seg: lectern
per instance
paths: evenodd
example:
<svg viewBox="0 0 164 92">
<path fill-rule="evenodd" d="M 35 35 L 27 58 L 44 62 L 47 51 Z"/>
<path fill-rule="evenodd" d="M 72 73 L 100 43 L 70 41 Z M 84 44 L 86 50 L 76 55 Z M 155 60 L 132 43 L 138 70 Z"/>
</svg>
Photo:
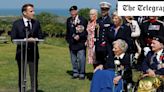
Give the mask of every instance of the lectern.
<svg viewBox="0 0 164 92">
<path fill-rule="evenodd" d="M 33 51 L 34 55 L 34 63 L 35 65 L 36 63 L 36 46 L 38 42 L 42 42 L 45 40 L 41 39 L 35 39 L 31 40 L 25 39 L 13 39 L 13 42 L 16 44 L 21 46 L 21 89 L 20 87 L 21 91 L 20 89 L 21 92 L 26 92 L 26 87 L 27 89 L 26 84 L 27 80 L 26 76 L 27 70 L 27 62 L 28 48 L 28 44 L 29 42 L 34 44 L 34 53 Z M 34 64 L 34 91 L 35 92 L 36 92 L 36 82 L 35 84 L 36 80 L 36 76 L 35 78 L 36 74 L 35 69 L 36 69 Z M 24 47 L 25 45 L 25 49 Z M 25 56 L 24 54 L 25 52 Z M 26 50 L 23 50 L 24 49 Z"/>
</svg>

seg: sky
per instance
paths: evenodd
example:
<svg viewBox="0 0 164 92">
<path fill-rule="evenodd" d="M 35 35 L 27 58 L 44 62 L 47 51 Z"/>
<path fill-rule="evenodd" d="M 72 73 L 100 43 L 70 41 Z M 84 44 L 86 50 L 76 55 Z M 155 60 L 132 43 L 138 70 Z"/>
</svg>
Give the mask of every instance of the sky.
<svg viewBox="0 0 164 92">
<path fill-rule="evenodd" d="M 31 3 L 34 4 L 35 8 L 38 9 L 68 9 L 71 7 L 69 6 L 76 5 L 80 8 L 94 8 L 99 9 L 99 3 L 102 1 L 106 1 L 111 3 L 112 4 L 112 8 L 115 8 L 116 4 L 116 1 L 118 0 L 1 0 L 0 7 L 0 9 L 17 9 L 21 8 L 23 4 L 27 3 Z"/>
</svg>

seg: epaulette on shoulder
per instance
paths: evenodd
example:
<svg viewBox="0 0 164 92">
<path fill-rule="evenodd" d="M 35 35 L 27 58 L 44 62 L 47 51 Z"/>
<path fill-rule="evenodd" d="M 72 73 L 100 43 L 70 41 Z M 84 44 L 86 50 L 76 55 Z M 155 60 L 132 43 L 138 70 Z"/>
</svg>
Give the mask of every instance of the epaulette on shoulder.
<svg viewBox="0 0 164 92">
<path fill-rule="evenodd" d="M 158 20 L 156 21 L 163 24 L 164 27 L 164 22 L 160 20 Z"/>
<path fill-rule="evenodd" d="M 144 20 L 143 23 L 148 22 L 148 20 Z"/>
</svg>

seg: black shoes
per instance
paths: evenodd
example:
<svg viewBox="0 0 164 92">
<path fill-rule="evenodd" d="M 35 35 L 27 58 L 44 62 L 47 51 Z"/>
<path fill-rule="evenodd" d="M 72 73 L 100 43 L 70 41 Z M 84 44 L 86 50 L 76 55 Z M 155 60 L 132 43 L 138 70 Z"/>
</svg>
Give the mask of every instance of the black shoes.
<svg viewBox="0 0 164 92">
<path fill-rule="evenodd" d="M 72 76 L 72 79 L 75 79 L 79 77 L 80 76 Z"/>
<path fill-rule="evenodd" d="M 76 79 L 79 78 L 79 80 L 84 80 L 85 79 L 85 75 L 75 74 L 73 74 L 72 79 Z"/>
<path fill-rule="evenodd" d="M 83 77 L 79 77 L 79 80 L 85 80 L 85 76 Z"/>
<path fill-rule="evenodd" d="M 75 79 L 79 77 L 79 74 L 77 73 L 73 73 L 72 78 L 73 79 Z"/>
</svg>

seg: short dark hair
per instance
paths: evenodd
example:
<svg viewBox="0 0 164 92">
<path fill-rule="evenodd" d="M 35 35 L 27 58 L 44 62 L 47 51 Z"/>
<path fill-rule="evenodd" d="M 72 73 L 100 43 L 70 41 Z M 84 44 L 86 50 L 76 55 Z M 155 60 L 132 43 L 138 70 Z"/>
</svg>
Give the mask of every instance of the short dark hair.
<svg viewBox="0 0 164 92">
<path fill-rule="evenodd" d="M 28 6 L 33 7 L 34 7 L 34 5 L 29 3 L 28 4 L 24 4 L 22 7 L 22 13 L 27 10 L 27 8 Z"/>
</svg>

